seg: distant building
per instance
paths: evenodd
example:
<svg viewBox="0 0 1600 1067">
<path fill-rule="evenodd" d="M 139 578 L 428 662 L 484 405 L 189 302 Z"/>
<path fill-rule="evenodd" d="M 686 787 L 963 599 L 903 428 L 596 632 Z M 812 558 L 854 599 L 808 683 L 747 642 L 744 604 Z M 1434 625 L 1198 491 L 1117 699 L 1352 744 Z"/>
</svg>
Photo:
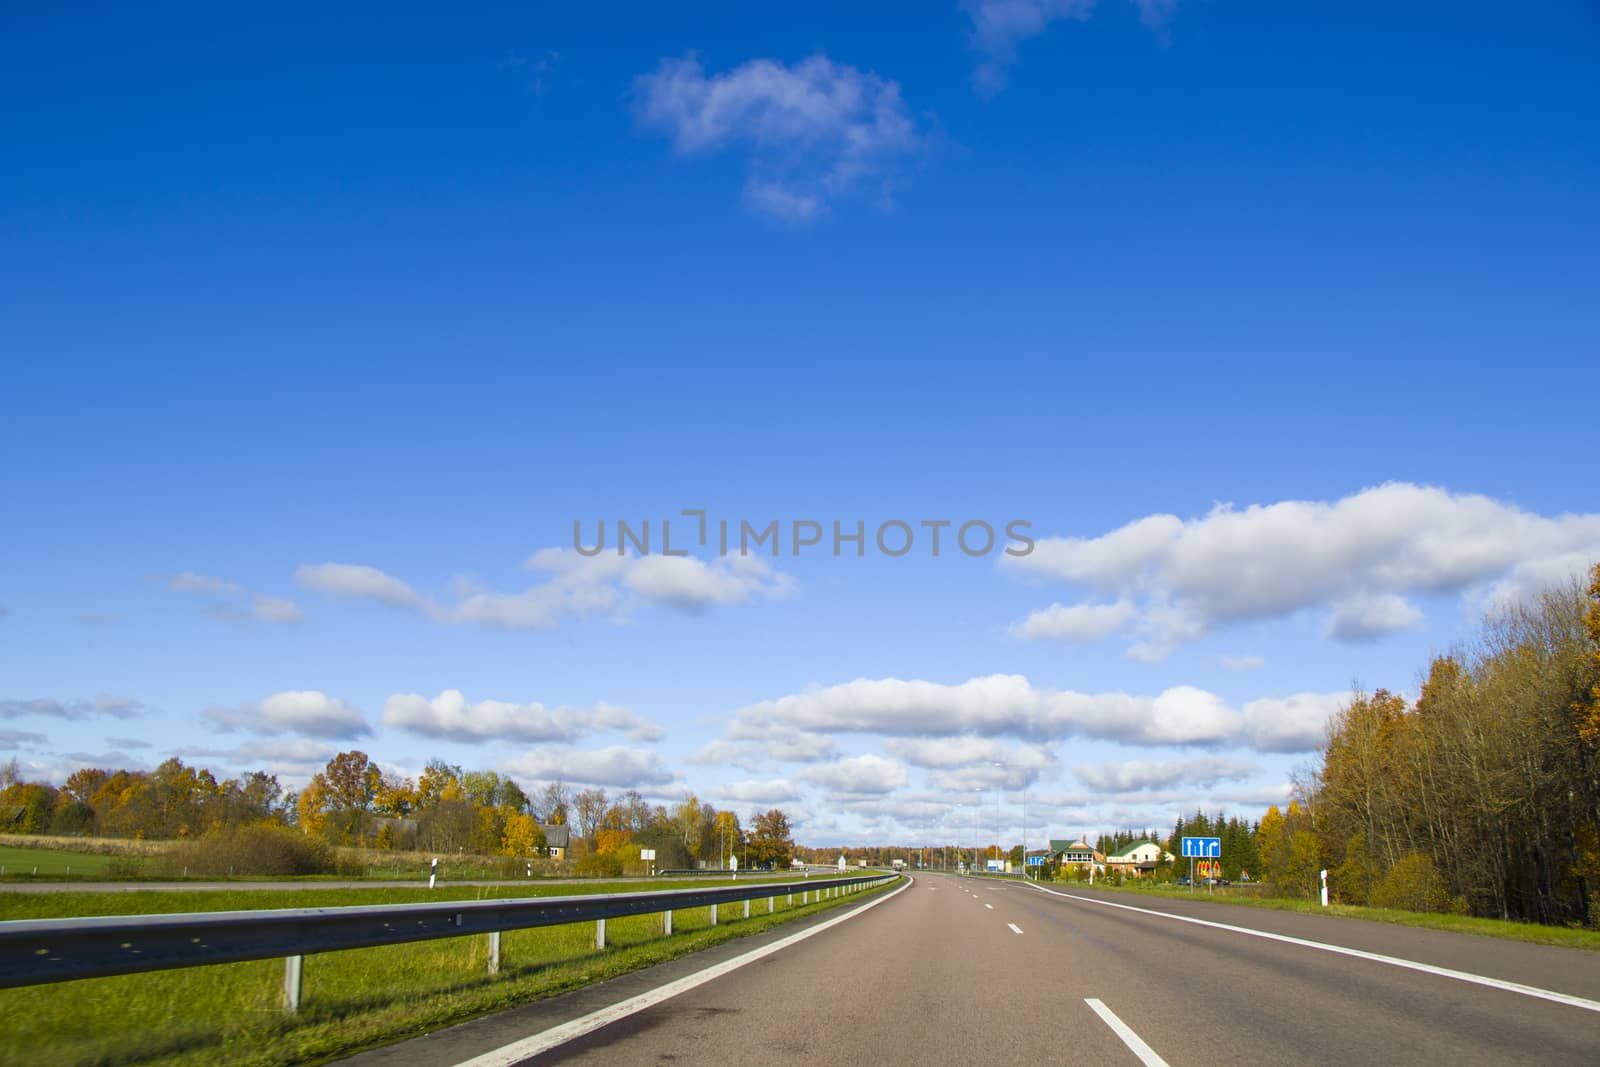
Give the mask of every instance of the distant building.
<svg viewBox="0 0 1600 1067">
<path fill-rule="evenodd" d="M 1080 866 L 1102 868 L 1106 861 L 1105 856 L 1088 845 L 1085 839 L 1080 838 L 1076 841 L 1050 839 L 1050 852 L 1055 855 L 1061 867 Z"/>
<path fill-rule="evenodd" d="M 554 859 L 564 859 L 570 846 L 570 829 L 568 825 L 562 824 L 540 825 L 544 833 L 549 856 Z"/>
<path fill-rule="evenodd" d="M 1153 872 L 1162 861 L 1171 861 L 1173 857 L 1152 841 L 1138 841 L 1130 844 L 1106 856 L 1105 863 L 1109 869 L 1138 877 Z"/>
</svg>

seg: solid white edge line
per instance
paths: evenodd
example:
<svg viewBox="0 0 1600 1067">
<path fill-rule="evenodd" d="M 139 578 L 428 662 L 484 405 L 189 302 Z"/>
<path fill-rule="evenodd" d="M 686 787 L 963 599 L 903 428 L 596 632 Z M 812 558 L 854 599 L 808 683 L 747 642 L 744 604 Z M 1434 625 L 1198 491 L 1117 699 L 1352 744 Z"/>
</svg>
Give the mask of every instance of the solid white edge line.
<svg viewBox="0 0 1600 1067">
<path fill-rule="evenodd" d="M 1020 935 L 1024 932 L 1014 923 L 1007 923 L 1008 927 L 1016 934 Z"/>
<path fill-rule="evenodd" d="M 1035 886 L 1037 891 L 1065 898 L 1227 931 L 1384 964 L 1536 998 L 1600 1013 L 1600 1002 L 1565 993 L 1347 947 L 1223 923 L 1081 896 Z"/>
<path fill-rule="evenodd" d="M 914 884 L 914 878 L 908 875 L 904 883 L 885 895 L 869 901 L 842 914 L 764 946 L 575 1019 L 458 1063 L 455 1067 L 509 1067 L 695 988 L 859 915 L 897 895 Z"/>
<path fill-rule="evenodd" d="M 1116 1035 L 1140 1060 L 1147 1067 L 1170 1067 L 1170 1065 L 1145 1042 L 1098 998 L 1085 998 L 1085 1002 Z"/>
</svg>

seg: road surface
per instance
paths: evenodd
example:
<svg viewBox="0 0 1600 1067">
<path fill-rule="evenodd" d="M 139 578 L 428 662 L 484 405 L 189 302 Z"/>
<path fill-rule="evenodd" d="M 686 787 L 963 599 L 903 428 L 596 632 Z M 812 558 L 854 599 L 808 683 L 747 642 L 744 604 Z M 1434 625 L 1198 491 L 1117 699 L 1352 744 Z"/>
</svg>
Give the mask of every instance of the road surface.
<svg viewBox="0 0 1600 1067">
<path fill-rule="evenodd" d="M 1224 1062 L 1290 1064 L 1600 1064 L 1600 954 L 1343 919 L 1111 893 L 922 874 L 897 896 L 865 898 L 865 910 L 759 959 L 527 1059 L 533 1037 L 659 987 L 795 934 L 799 923 L 618 980 L 355 1057 L 357 1067 L 475 1063 L 474 1067 L 521 1062 L 599 1065 L 774 1063 L 836 1064 L 1021 1062 L 1172 1065 Z"/>
</svg>

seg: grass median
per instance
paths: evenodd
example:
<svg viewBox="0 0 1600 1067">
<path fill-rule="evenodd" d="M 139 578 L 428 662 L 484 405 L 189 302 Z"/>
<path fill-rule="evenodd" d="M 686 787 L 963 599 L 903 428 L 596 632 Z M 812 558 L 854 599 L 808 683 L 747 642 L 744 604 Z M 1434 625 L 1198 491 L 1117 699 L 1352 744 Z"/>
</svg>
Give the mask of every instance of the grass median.
<svg viewBox="0 0 1600 1067">
<path fill-rule="evenodd" d="M 1600 931 L 1450 914 L 1416 912 L 1333 903 L 1324 909 L 1317 901 L 1256 895 L 1254 887 L 1225 887 L 1208 894 L 1202 886 L 1194 890 L 1165 883 L 1150 885 L 1097 883 L 1092 889 L 1177 900 L 1188 900 L 1308 914 L 1327 915 L 1421 928 L 1434 929 L 1537 944 L 1600 951 Z M 1090 889 L 1086 884 L 1047 882 L 1042 884 L 1058 890 Z"/>
<path fill-rule="evenodd" d="M 597 952 L 593 922 L 502 933 L 500 975 L 487 975 L 488 939 L 481 935 L 306 956 L 300 1010 L 294 1017 L 282 1013 L 282 960 L 207 966 L 0 991 L 0 1065 L 216 1064 L 272 1065 L 321 1062 L 670 960 L 862 897 L 876 890 L 801 905 L 807 882 L 775 884 L 770 915 L 766 896 L 750 902 L 751 918 L 743 918 L 743 903 L 723 904 L 713 927 L 708 907 L 674 910 L 672 937 L 663 936 L 660 913 L 607 920 L 607 949 Z M 639 890 L 629 885 L 390 889 L 132 892 L 109 898 L 101 894 L 0 895 L 0 919 L 20 919 L 92 914 L 135 914 L 564 895 Z M 659 889 L 729 884 L 726 879 L 698 879 L 650 886 Z"/>
</svg>

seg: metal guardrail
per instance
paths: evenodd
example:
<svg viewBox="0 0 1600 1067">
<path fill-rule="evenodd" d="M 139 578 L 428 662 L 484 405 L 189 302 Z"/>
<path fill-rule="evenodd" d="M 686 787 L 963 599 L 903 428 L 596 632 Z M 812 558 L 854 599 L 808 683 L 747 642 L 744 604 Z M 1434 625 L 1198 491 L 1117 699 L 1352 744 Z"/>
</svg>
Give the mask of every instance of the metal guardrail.
<svg viewBox="0 0 1600 1067">
<path fill-rule="evenodd" d="M 879 874 L 814 882 L 753 883 L 737 886 L 575 896 L 384 905 L 8 921 L 0 923 L 0 988 L 271 958 L 285 958 L 285 1003 L 291 1013 L 298 1007 L 302 955 L 477 934 L 490 935 L 489 972 L 497 973 L 501 931 L 595 921 L 597 947 L 605 948 L 605 919 L 664 912 L 666 935 L 671 933 L 671 914 L 674 909 L 710 907 L 714 924 L 718 905 L 742 902 L 767 897 L 772 911 L 772 898 L 801 890 L 802 904 L 893 880 L 899 876 Z"/>
</svg>

